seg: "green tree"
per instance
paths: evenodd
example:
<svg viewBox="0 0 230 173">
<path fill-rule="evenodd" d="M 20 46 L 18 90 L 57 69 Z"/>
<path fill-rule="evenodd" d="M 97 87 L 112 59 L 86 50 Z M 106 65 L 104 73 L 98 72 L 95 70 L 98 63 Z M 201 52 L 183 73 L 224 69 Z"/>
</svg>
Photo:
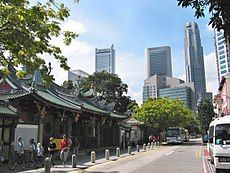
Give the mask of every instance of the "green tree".
<svg viewBox="0 0 230 173">
<path fill-rule="evenodd" d="M 158 98 L 154 99 L 150 99 L 145 102 L 141 105 L 141 107 L 136 109 L 135 118 L 140 121 L 141 121 L 150 126 L 158 132 L 158 133 L 164 131 L 169 127 L 175 127 L 179 126 L 180 127 L 184 127 L 194 120 L 194 118 L 191 110 L 188 109 L 183 102 L 177 99 L 171 100 L 167 98 Z"/>
<path fill-rule="evenodd" d="M 212 28 L 216 28 L 219 31 L 223 29 L 224 31 L 224 35 L 226 39 L 226 40 L 230 41 L 230 1 L 228 0 L 177 0 L 178 2 L 178 6 L 181 6 L 186 8 L 189 7 L 193 8 L 195 11 L 195 17 L 199 18 L 205 16 L 205 9 L 208 8 L 209 13 L 212 13 L 212 17 L 210 19 L 209 25 L 213 26 L 212 27 Z"/>
<path fill-rule="evenodd" d="M 65 80 L 62 85 L 63 87 L 68 89 L 69 90 L 70 90 L 74 88 L 73 82 L 70 80 Z"/>
<path fill-rule="evenodd" d="M 35 5 L 31 5 L 28 0 L 0 0 L 0 67 L 2 67 L 2 72 L 6 74 L 10 74 L 8 68 L 9 64 L 15 67 L 22 66 L 26 67 L 28 73 L 33 73 L 37 68 L 41 70 L 43 78 L 47 81 L 53 80 L 53 78 L 50 74 L 52 68 L 50 63 L 45 62 L 44 57 L 43 59 L 44 54 L 48 54 L 59 62 L 62 69 L 68 70 L 67 59 L 63 56 L 60 48 L 54 45 L 50 42 L 52 38 L 56 37 L 63 36 L 63 41 L 66 45 L 70 44 L 72 39 L 76 38 L 78 35 L 75 33 L 67 31 L 62 31 L 60 27 L 60 22 L 62 22 L 69 17 L 69 9 L 62 3 L 58 3 L 53 0 L 47 0 L 47 2 L 43 4 L 38 1 Z"/>
<path fill-rule="evenodd" d="M 98 101 L 102 102 L 106 104 L 112 104 L 114 105 L 114 109 L 119 112 L 125 113 L 132 101 L 129 96 L 125 96 L 128 90 L 128 85 L 122 82 L 122 80 L 115 74 L 111 74 L 105 71 L 101 71 L 103 72 L 96 72 L 92 75 L 88 76 L 89 77 L 84 80 L 82 80 L 80 84 L 82 92 L 86 92 L 87 91 L 91 89 L 89 88 L 94 88 L 96 93 L 97 93 Z"/>
<path fill-rule="evenodd" d="M 208 100 L 204 100 L 200 102 L 198 106 L 198 120 L 200 124 L 200 129 L 202 134 L 206 134 L 208 130 L 210 122 L 211 122 L 215 115 L 214 108 L 213 104 Z"/>
</svg>

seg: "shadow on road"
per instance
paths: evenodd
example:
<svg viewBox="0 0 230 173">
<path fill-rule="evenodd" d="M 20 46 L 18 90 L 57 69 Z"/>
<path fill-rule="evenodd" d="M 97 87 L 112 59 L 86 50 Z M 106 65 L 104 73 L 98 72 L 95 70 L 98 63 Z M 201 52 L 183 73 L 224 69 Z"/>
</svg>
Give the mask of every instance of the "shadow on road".
<svg viewBox="0 0 230 173">
<path fill-rule="evenodd" d="M 190 142 L 185 142 L 181 145 L 188 146 L 192 146 L 196 145 L 201 146 L 201 142 L 193 141 L 188 141 Z"/>
</svg>

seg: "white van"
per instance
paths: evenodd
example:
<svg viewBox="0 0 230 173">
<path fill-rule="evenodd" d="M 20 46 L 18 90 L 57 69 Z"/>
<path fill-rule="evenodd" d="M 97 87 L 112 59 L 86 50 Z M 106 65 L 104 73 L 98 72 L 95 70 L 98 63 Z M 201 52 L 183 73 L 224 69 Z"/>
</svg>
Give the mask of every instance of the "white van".
<svg viewBox="0 0 230 173">
<path fill-rule="evenodd" d="M 230 116 L 223 116 L 225 117 L 217 118 L 209 124 L 209 140 L 208 147 L 210 155 L 211 155 L 212 163 L 214 163 L 215 169 L 216 169 L 216 173 L 218 173 L 222 170 L 220 169 L 229 169 L 230 171 Z"/>
</svg>

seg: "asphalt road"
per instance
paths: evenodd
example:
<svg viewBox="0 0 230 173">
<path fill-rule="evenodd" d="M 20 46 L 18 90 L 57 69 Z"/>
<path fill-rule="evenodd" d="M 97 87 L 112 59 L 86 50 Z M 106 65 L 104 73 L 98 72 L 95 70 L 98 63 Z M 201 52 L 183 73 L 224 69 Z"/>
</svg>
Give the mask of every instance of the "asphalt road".
<svg viewBox="0 0 230 173">
<path fill-rule="evenodd" d="M 144 165 L 138 169 L 132 172 L 135 173 L 145 172 L 148 173 L 152 172 L 163 173 L 202 173 L 203 171 L 202 156 L 202 148 L 200 145 L 200 141 L 192 141 L 185 144 L 179 146 L 178 148 L 167 153 L 161 157 L 152 161 L 151 163 Z"/>
<path fill-rule="evenodd" d="M 115 161 L 116 162 L 110 162 L 105 164 L 99 165 L 94 166 L 84 171 L 84 172 L 97 173 L 203 173 L 202 151 L 202 147 L 200 144 L 200 140 L 191 140 L 191 141 L 182 145 L 178 145 L 166 146 L 160 147 L 148 152 L 139 153 L 139 154 Z"/>
</svg>

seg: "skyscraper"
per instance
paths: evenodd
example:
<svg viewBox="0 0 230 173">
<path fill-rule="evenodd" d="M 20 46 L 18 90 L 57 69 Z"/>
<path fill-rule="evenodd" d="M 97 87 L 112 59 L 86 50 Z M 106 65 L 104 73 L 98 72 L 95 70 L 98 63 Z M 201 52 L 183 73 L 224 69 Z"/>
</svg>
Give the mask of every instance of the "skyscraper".
<svg viewBox="0 0 230 173">
<path fill-rule="evenodd" d="M 217 69 L 219 82 L 221 81 L 222 77 L 226 75 L 226 74 L 230 72 L 230 44 L 225 42 L 224 35 L 223 36 L 223 31 L 217 32 L 219 31 L 214 31 L 215 35 L 215 41 L 216 55 Z"/>
<path fill-rule="evenodd" d="M 172 73 L 171 56 L 171 50 L 170 46 L 164 46 L 162 47 L 158 47 L 148 48 L 145 52 L 146 65 L 147 73 L 147 78 L 148 78 L 156 74 L 160 74 L 161 75 L 163 74 L 167 76 L 172 77 Z"/>
<path fill-rule="evenodd" d="M 113 45 L 112 44 L 111 48 L 101 49 L 97 49 L 96 47 L 95 52 L 95 71 L 97 72 L 106 71 L 106 72 L 114 74 L 115 72 L 115 50 Z"/>
<path fill-rule="evenodd" d="M 190 22 L 192 23 L 188 23 L 185 25 L 184 40 L 185 60 L 186 80 L 186 82 L 192 82 L 194 83 L 196 99 L 197 101 L 206 91 L 205 71 L 204 66 L 203 48 L 201 45 L 200 33 L 199 32 L 198 25 L 194 22 Z"/>
</svg>

